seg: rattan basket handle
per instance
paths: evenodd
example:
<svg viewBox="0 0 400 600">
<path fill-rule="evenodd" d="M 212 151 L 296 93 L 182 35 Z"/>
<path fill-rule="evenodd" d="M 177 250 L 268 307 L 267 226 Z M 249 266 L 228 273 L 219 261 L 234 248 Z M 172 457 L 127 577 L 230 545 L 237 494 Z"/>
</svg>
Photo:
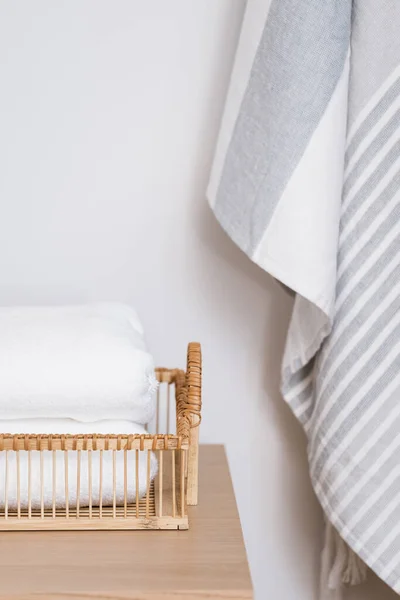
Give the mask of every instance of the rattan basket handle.
<svg viewBox="0 0 400 600">
<path fill-rule="evenodd" d="M 191 426 L 195 427 L 199 425 L 201 420 L 202 396 L 202 360 L 201 345 L 197 342 L 192 342 L 188 344 L 187 359 L 186 382 L 187 395 L 185 408 L 187 413 L 190 413 L 191 417 Z"/>
<path fill-rule="evenodd" d="M 187 488 L 187 505 L 196 505 L 198 501 L 198 473 L 199 451 L 199 426 L 201 419 L 202 395 L 202 365 L 201 346 L 196 341 L 188 344 L 186 379 L 186 400 L 186 412 L 189 416 L 190 420 L 190 429 L 188 459 Z"/>
</svg>

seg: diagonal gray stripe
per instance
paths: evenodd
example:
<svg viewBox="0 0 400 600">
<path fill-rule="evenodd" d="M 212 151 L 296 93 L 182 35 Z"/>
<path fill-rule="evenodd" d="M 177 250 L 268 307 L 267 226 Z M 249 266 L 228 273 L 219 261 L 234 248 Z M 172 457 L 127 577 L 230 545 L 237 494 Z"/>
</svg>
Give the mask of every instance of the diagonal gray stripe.
<svg viewBox="0 0 400 600">
<path fill-rule="evenodd" d="M 367 242 L 362 246 L 339 278 L 337 284 L 336 292 L 338 296 L 350 281 L 354 281 L 357 273 L 362 266 L 370 257 L 379 252 L 379 245 L 393 229 L 400 219 L 400 198 L 399 203 L 395 205 L 391 212 L 381 224 L 371 235 Z M 339 251 L 338 262 L 339 266 L 354 246 L 357 248 L 360 237 L 376 219 L 376 218 L 387 205 L 400 192 L 400 171 L 396 178 L 392 180 L 378 200 L 369 209 L 359 221 L 355 225 L 351 234 L 346 239 Z"/>
<path fill-rule="evenodd" d="M 316 380 L 315 399 L 315 408 L 313 413 L 314 425 L 319 421 L 321 412 L 325 407 L 324 403 L 334 392 L 337 384 L 346 374 L 345 368 L 339 364 L 334 373 L 332 373 L 332 363 L 344 353 L 348 344 L 357 333 L 364 330 L 366 320 L 370 318 L 388 293 L 393 289 L 393 285 L 398 285 L 400 273 L 400 266 L 397 266 L 388 278 L 383 289 L 381 288 L 352 320 L 331 350 L 328 344 L 319 357 L 322 364 L 321 373 Z M 373 318 L 365 334 L 351 352 L 344 360 L 348 361 L 349 368 L 358 361 L 362 361 L 362 355 L 380 332 L 390 321 L 396 313 L 394 302 L 377 318 Z M 309 446 L 312 452 L 317 450 L 318 438 L 314 435 Z M 322 427 L 332 418 L 332 412 L 324 416 Z M 325 389 L 322 398 L 321 389 L 323 384 Z M 379 365 L 375 365 L 378 371 Z"/>
<path fill-rule="evenodd" d="M 302 382 L 305 378 L 309 376 L 313 369 L 313 361 L 311 361 L 308 363 L 302 368 L 292 375 L 290 383 L 290 387 L 292 388 Z"/>
<path fill-rule="evenodd" d="M 395 238 L 386 249 L 384 252 L 376 257 L 376 262 L 372 265 L 368 271 L 356 285 L 343 303 L 336 315 L 335 320 L 335 327 L 343 319 L 350 310 L 364 290 L 370 287 L 374 288 L 374 283 L 380 273 L 393 259 L 399 255 L 399 240 Z M 348 278 L 357 278 L 357 272 L 353 270 L 354 271 L 347 270 L 345 276 Z M 344 277 L 340 284 L 345 285 L 347 282 Z M 399 281 L 398 279 L 392 283 L 394 285 Z M 378 302 L 374 295 L 372 298 L 377 302 Z M 399 261 L 395 262 L 397 268 Z M 379 294 L 380 290 L 378 289 L 376 293 Z M 383 285 L 380 289 L 385 289 Z M 369 307 L 371 300 L 367 304 Z M 394 273 L 393 269 L 390 273 Z M 340 287 L 339 292 L 342 291 Z M 376 303 L 375 307 L 379 305 Z"/>
<path fill-rule="evenodd" d="M 358 313 L 351 321 L 334 344 L 329 346 L 325 346 L 318 360 L 317 397 L 321 384 L 325 379 L 332 368 L 332 364 L 345 349 L 348 343 L 354 336 L 361 326 L 363 327 L 367 319 L 375 312 L 377 307 L 400 280 L 400 266 L 397 262 L 393 269 L 383 284 L 362 307 Z M 342 319 L 346 317 L 348 311 L 355 303 L 362 292 L 373 284 L 379 274 L 386 263 L 394 257 L 398 255 L 398 240 L 394 240 L 385 253 L 371 268 L 362 280 L 355 287 L 351 294 L 342 307 L 340 312 L 336 317 L 334 328 L 336 328 Z"/>
<path fill-rule="evenodd" d="M 290 404 L 293 410 L 295 411 L 299 408 L 306 402 L 307 402 L 312 398 L 313 394 L 313 382 L 310 382 L 306 388 L 300 393 L 296 396 Z"/>
<path fill-rule="evenodd" d="M 311 403 L 306 410 L 305 410 L 300 414 L 297 417 L 298 421 L 304 426 L 306 426 L 310 421 L 311 420 L 314 407 L 315 406 Z"/>
<path fill-rule="evenodd" d="M 384 491 L 356 526 L 352 528 L 353 532 L 361 537 L 365 538 L 367 533 L 367 540 L 374 546 L 378 546 L 383 540 L 387 539 L 388 536 L 399 523 L 398 505 L 392 506 L 392 510 L 386 517 L 384 521 L 380 523 L 378 528 L 372 535 L 368 536 L 368 532 L 378 519 L 380 521 L 383 511 L 400 491 L 400 479 L 398 476 L 391 484 L 388 489 Z M 390 547 L 383 552 L 382 558 L 393 552 Z M 396 467 L 396 462 L 393 456 L 391 461 L 392 467 L 392 472 Z M 377 489 L 375 482 L 374 491 Z"/>
<path fill-rule="evenodd" d="M 400 121 L 400 108 L 380 131 L 378 135 L 373 139 L 371 143 L 356 163 L 347 178 L 343 190 L 343 198 L 345 199 L 349 191 L 364 172 L 368 172 L 368 167 L 371 162 L 382 149 L 384 145 L 395 132 L 399 129 Z"/>
<path fill-rule="evenodd" d="M 226 157 L 214 211 L 221 224 L 234 241 L 248 254 L 252 254 L 260 241 L 285 187 L 299 161 L 333 94 L 344 68 L 349 46 L 351 18 L 351 2 L 347 0 L 338 0 L 334 2 L 279 0 L 272 0 L 268 19 L 257 51 L 249 81 Z"/>
<path fill-rule="evenodd" d="M 347 416 L 338 429 L 334 431 L 329 440 L 322 440 L 327 423 L 322 424 L 317 432 L 314 433 L 322 449 L 317 461 L 312 471 L 313 480 L 320 481 L 320 474 L 331 453 L 343 442 L 354 426 L 371 405 L 379 398 L 392 380 L 399 375 L 400 367 L 400 324 L 393 331 L 382 346 L 364 366 L 363 368 L 337 400 L 333 409 L 341 407 L 341 413 L 345 408 L 352 396 L 354 396 L 371 373 L 376 372 L 376 377 L 374 382 L 369 389 L 363 396 L 363 398 L 351 412 L 346 411 Z M 380 367 L 383 360 L 395 346 L 398 346 L 398 354 L 387 369 L 380 375 Z M 328 426 L 333 419 L 332 415 L 328 420 Z"/>
<path fill-rule="evenodd" d="M 379 460 L 386 445 L 386 440 L 393 440 L 399 436 L 400 426 L 400 416 L 390 422 L 386 431 L 366 453 L 362 457 L 348 474 L 348 477 L 336 488 L 335 492 L 332 496 L 334 502 L 340 502 L 347 494 L 349 480 L 360 481 L 361 477 L 369 470 L 375 467 L 377 461 Z M 348 504 L 346 510 L 357 512 L 357 506 L 363 503 L 363 498 L 368 497 L 372 494 L 375 489 L 375 483 L 373 479 L 369 478 Z M 391 410 L 398 406 L 399 390 L 398 390 L 390 396 L 385 404 L 385 414 L 378 413 L 374 421 L 373 427 L 379 427 Z M 353 443 L 353 447 L 358 448 L 362 448 L 371 436 L 371 426 L 366 426 L 356 436 Z M 379 467 L 379 474 L 386 478 L 390 473 L 392 469 L 393 453 Z M 400 462 L 396 460 L 395 462 L 397 469 Z M 396 452 L 399 452 L 400 444 L 400 439 L 398 439 L 399 446 Z"/>
<path fill-rule="evenodd" d="M 358 245 L 360 237 L 375 220 L 380 213 L 393 199 L 400 189 L 400 170 L 387 186 L 377 200 L 369 208 L 360 220 L 356 222 L 353 228 L 339 248 L 338 259 L 338 265 L 340 265 L 353 247 Z M 392 221 L 387 219 L 377 230 L 373 236 L 359 251 L 357 255 L 354 259 L 348 266 L 345 272 L 349 270 L 355 271 L 357 267 L 361 267 L 364 260 L 372 254 L 377 247 L 377 241 L 385 236 L 389 230 L 393 228 L 393 223 L 397 223 L 400 217 L 399 212 L 400 206 L 396 206 L 392 213 Z M 342 279 L 344 276 L 344 272 L 338 281 L 337 291 L 339 292 L 343 287 Z M 361 253 L 366 252 L 364 256 Z"/>
<path fill-rule="evenodd" d="M 398 78 L 392 85 L 379 102 L 368 115 L 361 125 L 348 147 L 345 160 L 346 166 L 361 142 L 370 131 L 378 122 L 381 117 L 388 109 L 391 105 L 400 95 L 400 78 Z"/>
<path fill-rule="evenodd" d="M 384 313 L 377 319 L 360 340 L 354 350 L 342 361 L 334 372 L 329 374 L 329 381 L 325 388 L 320 401 L 322 406 L 324 406 L 324 402 L 331 397 L 335 390 L 338 381 L 342 381 L 346 375 L 356 364 L 361 365 L 364 359 L 365 354 L 381 331 L 389 324 L 393 318 L 400 310 L 400 295 L 392 303 Z M 326 416 L 323 423 L 327 423 L 335 418 L 341 412 L 343 408 L 338 400 L 333 406 L 331 410 Z M 351 339 L 358 331 L 363 329 L 364 325 L 362 321 L 357 319 L 350 330 L 345 332 L 347 341 Z M 382 346 L 386 345 L 386 341 L 382 341 Z M 380 368 L 377 362 L 375 367 Z"/>
<path fill-rule="evenodd" d="M 374 547 L 384 540 L 393 529 L 394 524 L 398 524 L 398 514 L 397 517 L 397 523 L 393 523 L 393 515 L 389 514 L 383 522 L 379 526 L 377 530 L 373 534 L 371 528 L 381 516 L 383 511 L 398 492 L 400 483 L 398 479 L 391 483 L 387 490 L 381 492 L 380 496 L 362 517 L 359 522 L 351 527 L 351 531 L 353 535 L 357 536 L 357 539 L 364 539 Z M 369 485 L 365 491 L 363 497 L 357 496 L 357 504 L 353 503 L 343 511 L 346 516 L 347 523 L 355 516 L 364 505 L 365 499 L 370 497 L 370 495 L 377 491 L 376 481 L 373 481 L 373 485 Z M 370 537 L 368 534 L 369 530 L 371 533 Z"/>
<path fill-rule="evenodd" d="M 400 533 L 398 533 L 394 540 L 390 544 L 388 547 L 373 564 L 374 564 L 376 569 L 378 565 L 382 568 L 382 564 L 386 567 L 389 563 L 393 564 L 391 559 L 396 558 L 395 564 L 391 571 L 391 576 L 395 576 L 398 582 L 400 575 L 399 567 L 400 563 L 399 549 L 400 547 Z M 376 536 L 370 540 L 370 543 L 375 545 L 375 546 L 388 536 L 398 526 L 399 520 L 399 503 L 397 505 L 388 518 L 382 528 L 380 527 Z M 398 479 L 392 489 L 390 500 L 392 500 L 395 495 L 399 493 L 400 488 Z M 380 510 L 382 512 L 387 504 L 388 500 L 386 499 L 381 503 Z"/>
<path fill-rule="evenodd" d="M 376 187 L 396 161 L 400 155 L 400 140 L 392 148 L 362 186 L 342 215 L 340 223 L 340 234 L 350 221 L 356 218 L 356 214 L 361 206 L 363 205 Z"/>
</svg>

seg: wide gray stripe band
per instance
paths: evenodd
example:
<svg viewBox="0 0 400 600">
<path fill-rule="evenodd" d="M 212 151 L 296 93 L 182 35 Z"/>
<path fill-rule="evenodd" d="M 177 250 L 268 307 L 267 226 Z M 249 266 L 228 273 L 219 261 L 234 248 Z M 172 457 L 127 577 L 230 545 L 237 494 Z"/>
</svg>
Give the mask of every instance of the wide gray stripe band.
<svg viewBox="0 0 400 600">
<path fill-rule="evenodd" d="M 214 210 L 219 221 L 232 238 L 243 250 L 252 255 L 259 243 L 288 181 L 298 163 L 330 100 L 344 68 L 350 37 L 351 3 L 347 0 L 337 0 L 333 3 L 310 0 L 306 3 L 289 0 L 272 0 L 269 14 L 256 56 L 225 161 Z"/>
</svg>

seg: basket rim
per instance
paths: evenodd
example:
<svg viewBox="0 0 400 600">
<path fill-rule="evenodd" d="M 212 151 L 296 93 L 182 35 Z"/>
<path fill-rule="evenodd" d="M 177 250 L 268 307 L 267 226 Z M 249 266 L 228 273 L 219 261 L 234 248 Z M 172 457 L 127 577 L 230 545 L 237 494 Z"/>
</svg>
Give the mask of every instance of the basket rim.
<svg viewBox="0 0 400 600">
<path fill-rule="evenodd" d="M 176 450 L 189 448 L 189 438 L 174 434 L 57 434 L 18 434 L 0 433 L 0 451 L 80 451 L 106 451 L 113 450 L 117 451 L 146 450 Z"/>
</svg>

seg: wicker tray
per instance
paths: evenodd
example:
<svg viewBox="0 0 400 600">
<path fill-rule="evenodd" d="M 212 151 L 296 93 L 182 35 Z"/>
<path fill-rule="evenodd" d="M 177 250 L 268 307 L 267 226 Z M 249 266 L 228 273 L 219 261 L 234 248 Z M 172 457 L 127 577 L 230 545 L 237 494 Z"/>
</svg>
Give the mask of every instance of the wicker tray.
<svg viewBox="0 0 400 600">
<path fill-rule="evenodd" d="M 5 461 L 5 480 L 0 483 L 0 492 L 4 500 L 4 508 L 0 510 L 0 530 L 53 530 L 108 529 L 189 529 L 187 506 L 198 504 L 198 439 L 201 416 L 201 349 L 199 343 L 190 343 L 188 347 L 186 372 L 176 369 L 159 368 L 155 371 L 160 384 L 157 396 L 157 411 L 155 421 L 148 427 L 155 432 L 145 435 L 60 435 L 0 434 L 0 460 Z M 100 453 L 100 482 L 102 478 L 102 455 L 103 451 L 111 451 L 113 458 L 113 501 L 111 506 L 103 506 L 101 490 L 99 506 L 95 506 L 92 501 L 92 473 L 91 468 L 93 453 Z M 40 466 L 47 451 L 52 453 L 52 475 L 53 497 L 52 508 L 45 508 L 43 494 L 43 468 L 39 482 L 30 481 L 31 452 L 40 452 Z M 147 467 L 146 494 L 141 498 L 137 494 L 133 504 L 127 501 L 127 455 L 135 451 L 136 471 L 136 490 L 138 490 L 139 461 L 146 452 Z M 68 463 L 70 450 L 77 456 L 77 486 L 76 507 L 68 507 Z M 55 483 L 57 479 L 57 455 L 60 451 L 64 453 L 65 507 L 57 508 L 55 498 Z M 80 506 L 79 491 L 82 474 L 79 467 L 83 452 L 87 453 L 89 497 L 89 506 Z M 115 459 L 118 452 L 124 453 L 124 502 L 120 506 L 116 500 L 116 480 Z M 20 462 L 22 453 L 28 453 L 28 498 L 27 507 L 21 507 L 20 488 Z M 10 468 L 16 468 L 15 478 L 17 483 L 17 503 L 13 510 L 8 506 Z M 156 453 L 158 461 L 158 474 L 153 482 L 150 481 L 150 459 L 152 451 Z M 34 485 L 40 485 L 40 508 L 32 507 L 31 496 Z M 15 453 L 15 460 L 10 461 L 10 453 Z M 174 397 L 175 403 L 169 400 Z"/>
</svg>

